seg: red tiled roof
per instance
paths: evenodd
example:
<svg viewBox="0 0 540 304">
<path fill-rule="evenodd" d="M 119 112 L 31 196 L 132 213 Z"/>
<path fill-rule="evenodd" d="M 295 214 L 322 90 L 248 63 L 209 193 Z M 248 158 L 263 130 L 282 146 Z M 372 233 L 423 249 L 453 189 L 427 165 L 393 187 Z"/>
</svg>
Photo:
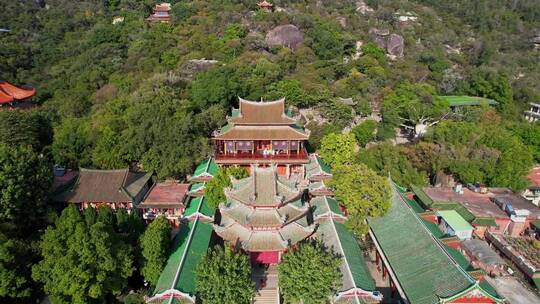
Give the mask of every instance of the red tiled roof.
<svg viewBox="0 0 540 304">
<path fill-rule="evenodd" d="M 190 184 L 183 184 L 175 182 L 168 181 L 161 183 L 156 183 L 150 190 L 143 202 L 139 207 L 158 206 L 182 206 L 188 190 Z"/>
<path fill-rule="evenodd" d="M 531 170 L 528 176 L 528 178 L 530 181 L 533 187 L 540 187 L 540 164 L 538 165 L 537 165 L 532 169 Z"/>
<path fill-rule="evenodd" d="M 253 125 L 291 125 L 295 123 L 295 120 L 289 117 L 285 113 L 285 102 L 284 98 L 274 101 L 262 102 L 250 101 L 239 98 L 239 116 L 231 118 L 230 121 L 236 125 L 244 124 Z"/>
<path fill-rule="evenodd" d="M 273 4 L 270 3 L 265 0 L 261 1 L 263 2 L 258 3 L 258 6 L 261 7 L 266 7 L 270 8 L 273 7 Z"/>
<path fill-rule="evenodd" d="M 35 89 L 31 89 L 29 90 L 17 87 L 5 81 L 0 81 L 0 103 L 7 103 L 11 102 L 15 100 L 22 100 L 31 97 L 35 95 Z"/>
</svg>

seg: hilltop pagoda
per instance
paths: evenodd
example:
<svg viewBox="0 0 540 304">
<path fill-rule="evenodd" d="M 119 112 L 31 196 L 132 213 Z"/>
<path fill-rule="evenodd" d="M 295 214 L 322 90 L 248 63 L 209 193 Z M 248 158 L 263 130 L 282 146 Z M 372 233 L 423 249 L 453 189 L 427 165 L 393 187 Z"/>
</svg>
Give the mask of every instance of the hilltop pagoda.
<svg viewBox="0 0 540 304">
<path fill-rule="evenodd" d="M 240 180 L 234 180 L 231 188 L 225 189 L 227 202 L 220 204 L 221 222 L 213 227 L 216 232 L 221 237 L 250 254 L 253 263 L 275 264 L 279 262 L 282 252 L 291 246 L 308 237 L 314 232 L 315 226 L 308 217 L 310 208 L 304 201 L 305 192 L 298 188 L 295 182 L 277 175 L 275 166 L 264 168 L 254 165 L 251 176 Z"/>
<path fill-rule="evenodd" d="M 309 131 L 304 129 L 289 115 L 285 111 L 285 100 L 281 99 L 274 101 L 250 101 L 239 98 L 239 109 L 233 109 L 227 125 L 214 133 L 215 157 L 216 164 L 247 166 L 254 164 L 264 165 L 277 164 L 277 174 L 288 177 L 294 173 L 304 174 L 304 164 L 309 163 L 309 157 L 305 148 L 309 135 Z"/>
<path fill-rule="evenodd" d="M 268 12 L 272 12 L 274 7 L 273 4 L 265 0 L 263 0 L 257 4 L 260 9 Z"/>
<path fill-rule="evenodd" d="M 162 22 L 169 23 L 171 18 L 170 17 L 169 11 L 171 10 L 171 4 L 169 3 L 160 3 L 162 4 L 157 4 L 154 6 L 152 14 L 147 18 L 147 21 L 156 22 Z"/>
</svg>

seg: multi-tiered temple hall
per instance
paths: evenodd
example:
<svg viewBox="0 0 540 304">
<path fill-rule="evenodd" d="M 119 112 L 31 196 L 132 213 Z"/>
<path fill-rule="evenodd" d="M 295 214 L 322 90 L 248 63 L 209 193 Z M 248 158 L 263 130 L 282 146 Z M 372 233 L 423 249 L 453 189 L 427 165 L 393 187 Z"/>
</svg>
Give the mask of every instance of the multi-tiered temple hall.
<svg viewBox="0 0 540 304">
<path fill-rule="evenodd" d="M 305 146 L 310 132 L 302 128 L 285 110 L 285 99 L 267 102 L 250 101 L 239 98 L 239 109 L 233 109 L 227 124 L 214 134 L 215 154 L 216 163 L 226 165 L 240 165 L 248 167 L 253 164 L 265 165 L 276 164 L 279 175 L 288 176 L 294 173 L 303 173 L 303 164 L 310 162 Z"/>
<path fill-rule="evenodd" d="M 240 247 L 250 254 L 252 262 L 270 264 L 279 262 L 281 254 L 290 246 L 308 237 L 314 232 L 315 226 L 306 216 L 310 209 L 304 199 L 305 195 L 295 182 L 277 175 L 274 165 L 263 169 L 254 165 L 251 176 L 241 180 L 234 181 L 232 188 L 224 190 L 228 201 L 220 205 L 221 222 L 214 227 L 216 233 L 224 239 Z"/>
</svg>

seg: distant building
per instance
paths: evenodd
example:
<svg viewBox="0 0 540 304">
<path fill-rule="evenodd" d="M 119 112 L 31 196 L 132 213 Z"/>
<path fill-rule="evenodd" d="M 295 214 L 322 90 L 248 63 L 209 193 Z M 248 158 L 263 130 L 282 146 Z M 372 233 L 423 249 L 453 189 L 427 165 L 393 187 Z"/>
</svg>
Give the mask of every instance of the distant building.
<svg viewBox="0 0 540 304">
<path fill-rule="evenodd" d="M 73 186 L 54 198 L 58 201 L 77 204 L 81 210 L 90 207 L 108 206 L 113 209 L 117 209 L 121 208 L 131 211 L 141 202 L 152 185 L 152 173 L 138 172 L 133 172 L 128 169 L 110 170 L 103 170 L 87 169 L 81 168 L 77 178 Z"/>
<path fill-rule="evenodd" d="M 529 110 L 525 111 L 524 113 L 524 117 L 527 121 L 531 122 L 535 122 L 539 120 L 540 120 L 540 104 L 536 103 L 529 103 Z"/>
<path fill-rule="evenodd" d="M 249 171 L 251 163 L 261 166 L 266 166 L 276 163 L 278 175 L 288 177 L 294 174 L 304 176 L 304 164 L 309 163 L 310 159 L 305 147 L 310 133 L 298 125 L 294 119 L 285 113 L 285 99 L 267 102 L 248 101 L 240 98 L 238 109 L 232 109 L 232 115 L 228 119 L 228 124 L 214 133 L 215 157 L 216 164 L 227 165 L 236 165 L 245 166 Z"/>
<path fill-rule="evenodd" d="M 494 106 L 498 105 L 498 102 L 494 100 L 486 98 L 473 96 L 440 96 L 438 97 L 448 102 L 449 106 L 453 112 L 460 112 L 462 108 L 466 107 L 477 106 L 485 105 Z"/>
<path fill-rule="evenodd" d="M 6 81 L 0 81 L 0 106 L 8 105 L 12 106 L 19 102 L 23 101 L 32 97 L 35 95 L 36 91 L 35 89 L 26 89 L 18 87 Z"/>
<path fill-rule="evenodd" d="M 273 4 L 264 0 L 261 2 L 260 2 L 257 4 L 260 9 L 268 12 L 272 12 L 273 10 Z"/>
<path fill-rule="evenodd" d="M 162 3 L 154 6 L 152 14 L 147 18 L 148 21 L 155 22 L 162 22 L 169 23 L 171 18 L 169 12 L 171 9 L 171 4 L 169 3 Z"/>
<path fill-rule="evenodd" d="M 528 180 L 530 181 L 531 185 L 526 189 L 522 192 L 522 196 L 533 204 L 537 206 L 540 206 L 540 164 L 534 167 L 530 172 L 528 176 Z"/>
<path fill-rule="evenodd" d="M 459 215 L 456 211 L 452 210 L 442 210 L 437 212 L 437 214 L 440 219 L 439 226 L 444 233 L 450 236 L 457 236 L 460 240 L 464 240 L 472 238 L 473 227 Z"/>
<path fill-rule="evenodd" d="M 502 258 L 483 240 L 475 239 L 470 239 L 462 242 L 461 247 L 462 249 L 471 261 L 474 266 L 479 268 L 483 270 L 487 273 L 491 275 L 503 275 L 506 264 Z"/>
</svg>

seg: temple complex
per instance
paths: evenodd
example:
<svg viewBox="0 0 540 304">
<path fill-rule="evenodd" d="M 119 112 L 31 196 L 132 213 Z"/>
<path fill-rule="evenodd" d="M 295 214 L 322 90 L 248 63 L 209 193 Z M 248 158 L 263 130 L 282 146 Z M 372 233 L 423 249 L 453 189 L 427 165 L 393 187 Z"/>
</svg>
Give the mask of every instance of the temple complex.
<svg viewBox="0 0 540 304">
<path fill-rule="evenodd" d="M 273 264 L 279 262 L 282 252 L 286 250 L 292 245 L 310 236 L 315 231 L 315 225 L 306 217 L 311 208 L 304 199 L 303 190 L 299 188 L 296 182 L 277 175 L 274 165 L 266 168 L 254 165 L 251 176 L 241 180 L 233 181 L 232 187 L 224 191 L 228 201 L 219 205 L 221 216 L 221 222 L 215 225 L 214 229 L 219 236 L 242 249 L 250 254 L 252 262 L 256 263 Z"/>
<path fill-rule="evenodd" d="M 36 91 L 35 89 L 26 89 L 18 87 L 6 81 L 0 81 L 0 106 L 8 105 L 12 105 L 16 102 L 19 102 L 24 100 L 30 98 L 35 95 Z"/>
<path fill-rule="evenodd" d="M 154 6 L 152 14 L 147 18 L 148 21 L 157 22 L 163 22 L 167 23 L 170 22 L 170 17 L 169 12 L 171 9 L 171 4 L 169 3 L 160 3 L 162 4 L 157 4 Z"/>
<path fill-rule="evenodd" d="M 228 124 L 215 133 L 213 138 L 215 146 L 215 160 L 217 164 L 228 165 L 239 165 L 250 169 L 252 164 L 257 164 L 261 167 L 275 164 L 279 175 L 288 177 L 294 174 L 304 175 L 304 164 L 309 163 L 309 156 L 306 151 L 306 143 L 309 137 L 309 131 L 299 126 L 295 120 L 285 112 L 285 99 L 267 102 L 248 101 L 240 98 L 238 109 L 233 109 L 231 115 L 228 119 Z"/>
</svg>

